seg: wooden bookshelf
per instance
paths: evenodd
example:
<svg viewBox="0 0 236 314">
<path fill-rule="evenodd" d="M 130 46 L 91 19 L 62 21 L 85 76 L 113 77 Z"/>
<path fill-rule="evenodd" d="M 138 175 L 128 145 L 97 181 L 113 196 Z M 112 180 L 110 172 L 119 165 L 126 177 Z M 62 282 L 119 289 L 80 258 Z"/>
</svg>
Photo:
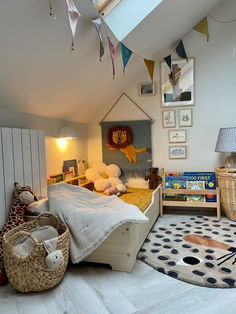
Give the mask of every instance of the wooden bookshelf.
<svg viewBox="0 0 236 314">
<path fill-rule="evenodd" d="M 83 179 L 87 178 L 84 176 L 86 175 L 79 175 L 81 176 L 72 177 L 68 179 L 61 181 L 64 183 L 71 183 L 76 180 Z"/>
<path fill-rule="evenodd" d="M 85 176 L 86 175 L 81 175 L 79 176 L 67 179 L 61 182 L 65 183 L 72 184 L 76 181 L 76 185 L 80 186 L 81 187 L 87 188 L 89 190 L 93 191 L 94 186 L 92 182 L 87 180 Z M 80 179 L 84 179 L 84 181 L 80 183 L 79 181 Z"/>
<path fill-rule="evenodd" d="M 221 219 L 220 202 L 220 195 L 218 186 L 215 190 L 202 190 L 180 189 L 169 189 L 163 188 L 163 186 L 161 183 L 160 192 L 160 216 L 163 216 L 163 209 L 165 206 L 174 207 L 188 207 L 209 208 L 216 208 L 217 214 L 217 219 L 219 220 Z M 216 195 L 216 202 L 200 202 L 196 201 L 196 202 L 168 200 L 168 201 L 164 199 L 164 194 L 172 194 L 179 195 L 177 194 L 194 195 Z"/>
</svg>

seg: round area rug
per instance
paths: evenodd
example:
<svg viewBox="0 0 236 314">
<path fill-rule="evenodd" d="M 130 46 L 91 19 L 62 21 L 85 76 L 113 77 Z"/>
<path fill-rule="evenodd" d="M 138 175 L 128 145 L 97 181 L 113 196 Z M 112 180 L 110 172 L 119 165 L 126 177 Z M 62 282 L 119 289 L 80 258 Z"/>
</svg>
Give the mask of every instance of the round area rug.
<svg viewBox="0 0 236 314">
<path fill-rule="evenodd" d="M 197 216 L 186 222 L 182 222 L 178 224 L 171 224 L 167 227 L 161 227 L 157 222 L 145 241 L 138 255 L 138 259 L 144 262 L 159 271 L 172 277 L 192 284 L 216 288 L 231 288 L 236 287 L 236 224 L 231 221 L 219 221 L 214 218 L 202 216 Z"/>
</svg>

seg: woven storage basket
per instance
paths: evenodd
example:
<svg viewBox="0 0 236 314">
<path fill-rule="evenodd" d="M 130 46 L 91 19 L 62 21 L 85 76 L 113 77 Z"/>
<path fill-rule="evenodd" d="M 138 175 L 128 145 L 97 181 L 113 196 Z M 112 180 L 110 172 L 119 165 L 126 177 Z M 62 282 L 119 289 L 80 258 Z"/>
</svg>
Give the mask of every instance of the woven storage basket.
<svg viewBox="0 0 236 314">
<path fill-rule="evenodd" d="M 39 214 L 37 218 L 30 222 L 25 223 L 7 232 L 3 237 L 4 265 L 8 279 L 15 289 L 18 291 L 26 293 L 43 291 L 51 288 L 58 284 L 62 279 L 67 266 L 69 254 L 69 232 L 68 228 L 65 224 L 61 223 L 57 216 L 49 212 Z M 43 245 L 37 242 L 36 238 L 28 232 L 39 226 L 39 221 L 42 216 L 52 216 L 56 222 L 56 228 L 59 232 L 59 236 L 57 245 L 57 249 L 62 251 L 65 262 L 53 271 L 49 271 L 48 267 L 45 260 L 47 253 Z M 22 234 L 30 237 L 34 243 L 34 248 L 32 252 L 25 257 L 20 256 L 14 252 L 13 246 L 16 241 Z"/>
<path fill-rule="evenodd" d="M 222 168 L 224 169 L 218 169 L 216 170 L 218 182 L 218 185 L 220 189 L 221 200 L 221 204 L 227 217 L 231 220 L 236 221 L 236 169 Z"/>
</svg>

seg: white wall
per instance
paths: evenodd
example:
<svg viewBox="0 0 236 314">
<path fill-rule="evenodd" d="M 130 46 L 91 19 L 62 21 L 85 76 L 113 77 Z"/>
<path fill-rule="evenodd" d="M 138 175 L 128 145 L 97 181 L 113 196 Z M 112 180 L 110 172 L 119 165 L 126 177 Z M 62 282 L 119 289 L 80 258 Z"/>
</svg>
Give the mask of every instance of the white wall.
<svg viewBox="0 0 236 314">
<path fill-rule="evenodd" d="M 153 162 L 154 166 L 163 167 L 167 169 L 205 170 L 209 170 L 222 165 L 225 157 L 221 154 L 214 152 L 216 142 L 219 128 L 236 126 L 236 104 L 235 100 L 236 72 L 236 58 L 233 54 L 233 47 L 236 47 L 236 40 L 235 23 L 225 24 L 216 23 L 211 19 L 209 19 L 210 42 L 206 42 L 205 37 L 193 30 L 184 40 L 185 47 L 188 55 L 195 57 L 195 105 L 193 108 L 193 127 L 187 128 L 187 142 L 188 156 L 187 160 L 168 160 L 168 129 L 162 129 L 160 103 L 159 72 L 158 65 L 156 66 L 155 79 L 157 81 L 158 89 L 157 95 L 152 97 L 139 97 L 137 90 L 137 82 L 144 82 L 149 80 L 147 72 L 144 66 L 142 68 L 143 60 L 135 56 L 133 61 L 128 64 L 126 71 L 131 71 L 139 66 L 141 70 L 135 81 L 131 82 L 124 91 L 138 103 L 155 121 L 152 128 Z M 90 122 L 88 129 L 88 148 L 89 164 L 102 159 L 101 142 L 101 130 L 97 123 L 105 114 L 113 103 L 108 104 L 104 104 L 104 110 L 95 116 L 97 117 Z M 236 1 L 226 0 L 214 11 L 210 13 L 220 20 L 229 20 L 236 17 Z M 132 105 L 122 105 L 122 99 L 120 103 L 119 118 L 117 110 L 115 117 L 123 120 L 129 120 L 136 119 L 136 113 Z M 111 121 L 115 116 L 106 119 Z"/>
<path fill-rule="evenodd" d="M 82 158 L 87 160 L 87 124 L 73 122 L 50 118 L 29 114 L 8 110 L 0 109 L 0 127 L 8 127 L 36 129 L 40 129 L 45 131 L 46 139 L 46 149 L 47 171 L 48 176 L 62 171 L 62 166 L 63 160 L 76 158 L 77 159 Z M 60 127 L 65 124 L 70 126 L 77 132 L 79 139 L 67 141 L 67 146 L 63 149 L 58 146 L 56 139 Z"/>
</svg>

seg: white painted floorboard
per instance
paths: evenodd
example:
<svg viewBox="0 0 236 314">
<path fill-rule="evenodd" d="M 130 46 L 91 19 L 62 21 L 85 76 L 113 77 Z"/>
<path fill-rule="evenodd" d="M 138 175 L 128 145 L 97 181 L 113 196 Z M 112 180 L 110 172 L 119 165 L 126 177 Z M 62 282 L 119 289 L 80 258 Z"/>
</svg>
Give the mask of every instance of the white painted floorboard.
<svg viewBox="0 0 236 314">
<path fill-rule="evenodd" d="M 158 272 L 141 261 L 137 261 L 136 265 L 132 273 L 125 273 L 115 272 L 106 267 L 90 264 L 70 265 L 62 282 L 59 286 L 49 291 L 25 295 L 15 292 L 13 288 L 9 285 L 0 288 L 0 314 L 7 314 L 105 314 L 109 313 L 116 314 L 130 314 L 132 313 L 143 314 L 236 314 L 236 289 L 217 289 L 200 287 L 185 283 Z M 157 220 L 159 225 L 168 225 L 173 222 L 185 221 L 191 217 L 186 215 L 175 215 L 167 214 Z"/>
</svg>

